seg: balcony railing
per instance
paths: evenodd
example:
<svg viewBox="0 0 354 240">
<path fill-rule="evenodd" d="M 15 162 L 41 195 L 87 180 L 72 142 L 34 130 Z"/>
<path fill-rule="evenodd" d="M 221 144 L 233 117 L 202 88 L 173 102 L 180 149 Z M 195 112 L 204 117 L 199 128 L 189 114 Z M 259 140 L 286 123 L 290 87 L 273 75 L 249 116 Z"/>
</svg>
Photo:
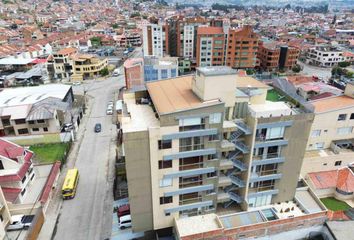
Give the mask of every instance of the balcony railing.
<svg viewBox="0 0 354 240">
<path fill-rule="evenodd" d="M 179 168 L 180 171 L 187 170 L 195 169 L 199 168 L 203 168 L 203 162 L 198 162 L 200 163 L 196 163 L 188 164 L 180 165 Z"/>
<path fill-rule="evenodd" d="M 200 202 L 202 201 L 202 197 L 199 197 L 195 198 L 190 198 L 184 199 L 179 201 L 179 205 L 191 204 L 192 203 Z"/>
<path fill-rule="evenodd" d="M 246 185 L 244 181 L 237 177 L 233 175 L 229 176 L 229 179 L 230 177 L 232 183 L 237 186 L 241 188 L 245 187 L 245 185 Z"/>
<path fill-rule="evenodd" d="M 269 154 L 264 155 L 266 156 L 262 155 L 253 156 L 253 160 L 261 160 L 268 159 L 277 158 L 281 157 L 281 154 L 279 153 L 267 153 Z"/>
<path fill-rule="evenodd" d="M 241 171 L 245 171 L 247 170 L 247 166 L 242 162 L 240 160 L 234 159 L 232 160 L 231 160 L 233 164 L 233 166 L 237 168 Z"/>
<path fill-rule="evenodd" d="M 240 120 L 236 120 L 235 123 L 238 128 L 239 129 L 241 130 L 247 135 L 251 134 L 252 132 L 251 128 L 246 124 L 242 121 Z"/>
<path fill-rule="evenodd" d="M 231 200 L 235 201 L 233 202 L 242 203 L 243 201 L 243 200 L 237 193 L 233 192 L 229 192 L 228 194 L 229 194 Z"/>
<path fill-rule="evenodd" d="M 234 142 L 236 147 L 236 148 L 242 152 L 244 154 L 249 153 L 250 151 L 249 147 L 242 141 L 236 141 Z"/>
<path fill-rule="evenodd" d="M 275 138 L 269 139 L 266 138 L 266 136 L 260 135 L 256 135 L 255 140 L 255 141 L 260 142 L 271 141 L 284 140 L 284 137 Z"/>
</svg>

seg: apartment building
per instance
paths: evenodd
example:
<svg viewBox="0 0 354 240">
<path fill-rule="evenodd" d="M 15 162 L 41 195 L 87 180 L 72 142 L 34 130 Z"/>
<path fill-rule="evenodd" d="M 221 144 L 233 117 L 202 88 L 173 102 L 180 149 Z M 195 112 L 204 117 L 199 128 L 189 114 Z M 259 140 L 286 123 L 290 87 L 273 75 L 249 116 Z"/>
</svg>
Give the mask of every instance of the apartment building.
<svg viewBox="0 0 354 240">
<path fill-rule="evenodd" d="M 169 27 L 169 54 L 172 56 L 183 57 L 192 59 L 196 58 L 197 32 L 198 26 L 209 25 L 207 20 L 203 17 L 198 16 L 196 17 L 185 17 L 179 16 L 177 17 L 173 17 L 167 20 Z"/>
<path fill-rule="evenodd" d="M 178 58 L 176 57 L 159 57 L 152 56 L 148 57 L 144 57 L 144 80 L 145 82 L 164 79 L 169 78 L 177 77 L 178 75 Z"/>
<path fill-rule="evenodd" d="M 290 47 L 285 45 L 281 43 L 273 42 L 260 42 L 259 47 L 258 53 L 258 57 L 260 62 L 260 66 L 263 70 L 270 71 L 278 70 L 279 69 L 288 70 L 295 66 L 296 63 L 299 56 L 300 51 L 296 48 Z"/>
<path fill-rule="evenodd" d="M 62 125 L 65 123 L 72 123 L 76 124 L 75 119 L 76 115 L 72 110 L 74 99 L 74 97 L 71 86 L 58 84 L 51 85 L 45 85 L 34 87 L 28 87 L 8 89 L 3 90 L 0 94 L 0 120 L 0 136 L 7 136 L 32 135 L 51 133 L 60 133 Z"/>
<path fill-rule="evenodd" d="M 168 26 L 164 24 L 160 23 L 158 24 L 154 24 L 144 25 L 143 28 L 143 48 L 144 56 L 150 56 L 163 57 L 168 51 L 168 43 L 169 39 L 168 34 Z"/>
<path fill-rule="evenodd" d="M 196 58 L 197 66 L 203 67 L 208 66 L 220 66 L 224 65 L 225 55 L 225 41 L 227 37 L 222 27 L 212 27 L 202 26 L 198 28 L 197 33 L 196 54 Z"/>
<path fill-rule="evenodd" d="M 235 68 L 252 68 L 256 67 L 259 63 L 257 60 L 257 56 L 259 40 L 259 36 L 255 33 L 250 25 L 247 25 L 240 29 L 230 29 L 229 31 L 227 44 L 226 65 Z"/>
<path fill-rule="evenodd" d="M 348 83 L 344 93 L 344 95 L 325 98 L 309 102 L 313 106 L 315 115 L 309 138 L 307 144 L 303 165 L 301 173 L 304 178 L 309 172 L 314 172 L 334 170 L 347 166 L 353 162 L 354 157 L 353 144 L 354 134 L 353 130 L 354 124 L 354 88 L 353 83 Z"/>
<path fill-rule="evenodd" d="M 316 66 L 323 67 L 331 67 L 335 66 L 340 62 L 342 62 L 346 60 L 343 56 L 343 52 L 334 47 L 328 46 L 316 46 L 316 47 L 309 49 L 308 53 L 307 54 L 307 62 Z"/>
<path fill-rule="evenodd" d="M 250 77 L 239 77 L 237 71 L 225 66 L 197 68 L 196 75 L 185 76 L 146 83 L 146 91 L 124 93 L 123 97 L 127 111 L 122 115 L 123 145 L 126 162 L 127 179 L 133 227 L 133 231 L 157 230 L 174 226 L 174 219 L 210 213 L 223 214 L 253 210 L 251 209 L 294 199 L 304 153 L 313 118 L 313 114 L 307 114 L 283 102 L 266 102 L 268 86 Z M 137 104 L 140 98 L 149 99 L 150 104 Z"/>
<path fill-rule="evenodd" d="M 71 76 L 71 80 L 74 81 L 81 81 L 85 79 L 94 77 L 99 75 L 101 70 L 107 67 L 108 65 L 108 59 L 106 58 L 99 58 L 93 55 L 87 54 L 75 54 L 70 57 L 70 63 L 72 67 Z"/>
<path fill-rule="evenodd" d="M 70 56 L 78 52 L 77 48 L 73 48 L 69 47 L 71 48 L 66 48 L 62 49 L 55 53 L 53 53 L 53 62 L 55 78 L 63 79 L 67 78 L 71 75 L 72 67 L 70 63 Z"/>
</svg>

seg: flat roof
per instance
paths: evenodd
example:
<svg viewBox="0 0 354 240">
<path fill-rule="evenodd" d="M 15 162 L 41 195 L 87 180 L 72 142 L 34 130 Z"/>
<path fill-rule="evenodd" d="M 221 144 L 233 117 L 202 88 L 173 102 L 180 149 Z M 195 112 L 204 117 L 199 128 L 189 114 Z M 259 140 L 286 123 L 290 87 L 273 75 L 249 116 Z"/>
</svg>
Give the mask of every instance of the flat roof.
<svg viewBox="0 0 354 240">
<path fill-rule="evenodd" d="M 237 74 L 237 70 L 231 68 L 226 66 L 213 66 L 209 67 L 200 67 L 196 68 L 197 70 L 198 71 L 202 73 L 203 75 L 208 76 L 228 75 Z"/>
<path fill-rule="evenodd" d="M 344 109 L 342 108 L 354 107 L 354 99 L 350 97 L 346 96 L 336 96 L 336 97 L 320 99 L 315 101 L 311 101 L 310 103 L 314 106 L 314 112 L 317 113 L 329 112 L 330 111 Z"/>
<path fill-rule="evenodd" d="M 263 104 L 253 104 L 249 105 L 249 108 L 252 116 L 256 118 L 263 117 L 278 117 L 283 115 L 287 116 L 293 114 L 297 114 L 284 102 L 275 102 L 267 101 Z"/>
<path fill-rule="evenodd" d="M 207 215 L 191 216 L 193 217 L 183 218 L 177 219 L 175 222 L 176 228 L 180 237 L 188 236 L 217 230 L 222 229 L 222 227 L 219 220 L 217 215 L 215 214 L 205 214 Z"/>
<path fill-rule="evenodd" d="M 335 237 L 335 239 L 340 240 L 345 240 L 349 239 L 349 236 L 353 236 L 354 234 L 354 230 L 353 225 L 354 227 L 354 221 L 327 221 L 326 223 L 331 232 Z"/>
<path fill-rule="evenodd" d="M 269 86 L 265 84 L 260 81 L 259 81 L 252 77 L 248 76 L 236 76 L 236 87 L 239 88 L 263 88 L 270 89 L 270 87 Z"/>
<path fill-rule="evenodd" d="M 254 211 L 250 212 L 243 212 L 229 215 L 221 216 L 219 217 L 221 221 L 223 226 L 227 229 L 243 226 L 247 225 L 251 225 L 264 222 L 266 221 L 262 216 L 260 212 L 258 211 Z"/>
<path fill-rule="evenodd" d="M 32 104 L 40 101 L 46 98 L 51 97 L 62 99 L 66 96 L 71 87 L 70 85 L 58 84 L 46 84 L 48 85 L 43 85 L 31 87 L 7 88 L 0 92 L 0 107 L 17 106 L 17 105 Z"/>
<path fill-rule="evenodd" d="M 26 65 L 34 61 L 36 59 L 28 58 L 20 58 L 10 57 L 6 57 L 8 58 L 4 58 L 0 59 L 0 65 Z"/>
<path fill-rule="evenodd" d="M 200 26 L 199 28 L 198 26 L 197 33 L 199 35 L 204 35 L 219 34 L 223 34 L 224 32 L 223 33 L 223 28 L 221 27 L 202 26 Z"/>
<path fill-rule="evenodd" d="M 159 114 L 165 114 L 185 110 L 201 107 L 204 107 L 214 105 L 220 103 L 218 99 L 210 101 L 203 101 L 197 97 L 192 90 L 192 81 L 193 77 L 191 74 L 190 76 L 186 76 L 156 81 L 146 83 L 147 89 L 153 102 L 155 107 Z"/>
</svg>

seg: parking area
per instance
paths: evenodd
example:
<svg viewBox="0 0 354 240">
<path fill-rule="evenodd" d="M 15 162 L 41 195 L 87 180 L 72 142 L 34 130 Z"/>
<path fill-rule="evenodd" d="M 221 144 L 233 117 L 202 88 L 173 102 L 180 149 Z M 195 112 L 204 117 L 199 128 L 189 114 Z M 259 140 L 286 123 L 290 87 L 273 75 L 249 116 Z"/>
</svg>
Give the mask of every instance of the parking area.
<svg viewBox="0 0 354 240">
<path fill-rule="evenodd" d="M 111 240 L 130 240 L 136 238 L 145 236 L 143 232 L 139 233 L 133 233 L 131 228 L 123 229 L 125 230 L 119 229 L 118 222 L 118 217 L 116 212 L 113 212 L 112 215 L 113 220 L 112 223 L 112 231 Z M 124 199 L 120 200 L 114 201 L 113 205 L 113 209 L 123 204 L 128 203 L 128 199 Z"/>
<path fill-rule="evenodd" d="M 6 232 L 6 236 L 5 239 L 10 240 L 22 240 L 26 239 L 26 236 L 28 231 L 24 229 L 23 230 L 9 231 Z"/>
</svg>

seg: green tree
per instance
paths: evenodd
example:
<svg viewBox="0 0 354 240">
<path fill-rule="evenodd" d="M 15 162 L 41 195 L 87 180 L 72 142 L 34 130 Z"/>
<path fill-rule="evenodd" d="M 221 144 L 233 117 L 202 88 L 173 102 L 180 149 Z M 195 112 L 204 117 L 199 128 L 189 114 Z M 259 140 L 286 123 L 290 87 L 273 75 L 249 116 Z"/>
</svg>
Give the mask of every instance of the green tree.
<svg viewBox="0 0 354 240">
<path fill-rule="evenodd" d="M 338 66 L 344 68 L 350 66 L 350 62 L 340 62 L 339 61 Z"/>
<path fill-rule="evenodd" d="M 101 46 L 102 45 L 101 41 L 101 37 L 94 37 L 90 38 L 90 39 L 92 46 L 97 47 L 97 46 Z"/>
<path fill-rule="evenodd" d="M 103 76 L 107 76 L 109 73 L 109 71 L 107 67 L 104 68 L 100 71 L 100 75 Z"/>
<path fill-rule="evenodd" d="M 120 26 L 116 23 L 114 23 L 113 25 L 112 23 L 112 28 L 115 29 L 119 27 Z"/>
<path fill-rule="evenodd" d="M 299 65 L 295 65 L 292 69 L 293 72 L 298 73 L 301 71 L 301 67 Z"/>
</svg>

